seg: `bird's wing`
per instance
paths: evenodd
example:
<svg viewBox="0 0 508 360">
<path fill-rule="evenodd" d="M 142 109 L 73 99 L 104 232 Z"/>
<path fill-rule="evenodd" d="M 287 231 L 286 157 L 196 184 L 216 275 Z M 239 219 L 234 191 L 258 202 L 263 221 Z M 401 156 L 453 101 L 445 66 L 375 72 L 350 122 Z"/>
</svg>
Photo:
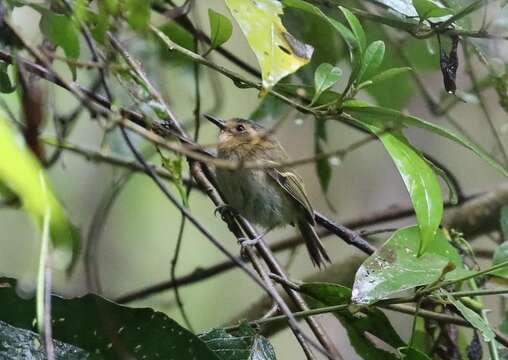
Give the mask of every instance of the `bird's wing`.
<svg viewBox="0 0 508 360">
<path fill-rule="evenodd" d="M 284 172 L 280 170 L 274 168 L 272 169 L 268 169 L 267 173 L 285 190 L 287 194 L 299 204 L 304 210 L 307 221 L 313 225 L 315 224 L 314 213 L 313 209 L 303 186 L 303 182 L 299 176 L 292 172 Z"/>
</svg>

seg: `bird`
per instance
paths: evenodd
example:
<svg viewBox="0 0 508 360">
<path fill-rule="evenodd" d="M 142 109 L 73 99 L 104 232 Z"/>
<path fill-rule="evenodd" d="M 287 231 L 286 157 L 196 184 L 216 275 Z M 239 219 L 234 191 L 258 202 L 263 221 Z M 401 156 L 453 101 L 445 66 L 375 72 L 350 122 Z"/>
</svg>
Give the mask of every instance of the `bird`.
<svg viewBox="0 0 508 360">
<path fill-rule="evenodd" d="M 239 118 L 233 118 L 226 121 L 205 113 L 205 117 L 219 128 L 217 151 L 218 158 L 242 163 L 255 162 L 261 166 L 251 167 L 239 167 L 234 169 L 217 166 L 215 172 L 218 187 L 229 207 L 249 221 L 265 230 L 264 235 L 273 229 L 290 224 L 298 228 L 304 240 L 313 265 L 320 268 L 331 261 L 327 252 L 315 230 L 315 222 L 314 211 L 306 193 L 302 179 L 294 172 L 283 167 L 289 161 L 284 149 L 274 135 L 259 124 L 250 120 Z"/>
</svg>

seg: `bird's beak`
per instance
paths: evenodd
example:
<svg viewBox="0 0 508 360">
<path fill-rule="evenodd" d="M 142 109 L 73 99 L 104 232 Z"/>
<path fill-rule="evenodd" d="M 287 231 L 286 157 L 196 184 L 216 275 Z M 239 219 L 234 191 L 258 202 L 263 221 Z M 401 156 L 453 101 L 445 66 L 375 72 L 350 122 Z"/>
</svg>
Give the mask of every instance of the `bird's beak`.
<svg viewBox="0 0 508 360">
<path fill-rule="evenodd" d="M 218 127 L 219 129 L 224 130 L 226 126 L 225 121 L 224 121 L 221 119 L 215 117 L 208 114 L 204 114 L 204 117 Z"/>
</svg>

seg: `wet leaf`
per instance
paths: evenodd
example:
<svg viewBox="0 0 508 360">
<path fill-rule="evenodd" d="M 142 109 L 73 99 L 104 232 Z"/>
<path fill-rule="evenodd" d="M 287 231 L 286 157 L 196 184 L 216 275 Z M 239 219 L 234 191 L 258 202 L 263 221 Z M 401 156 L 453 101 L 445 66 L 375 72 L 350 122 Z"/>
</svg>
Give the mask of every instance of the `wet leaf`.
<svg viewBox="0 0 508 360">
<path fill-rule="evenodd" d="M 452 10 L 434 2 L 435 1 L 429 0 L 412 0 L 415 8 L 421 20 L 434 17 L 439 17 L 449 15 L 453 13 Z"/>
<path fill-rule="evenodd" d="M 223 329 L 213 329 L 204 333 L 198 336 L 208 347 L 214 351 L 219 359 L 224 360 L 276 360 L 275 352 L 270 342 L 247 325 L 243 323 L 237 331 L 232 331 L 228 332 Z"/>
<path fill-rule="evenodd" d="M 342 74 L 342 70 L 339 68 L 327 63 L 323 63 L 317 68 L 314 77 L 314 83 L 315 91 L 310 106 L 312 106 L 319 98 L 323 92 L 333 86 L 340 78 Z"/>
<path fill-rule="evenodd" d="M 211 30 L 211 37 L 210 35 L 211 43 L 211 47 L 214 48 L 220 47 L 220 46 L 228 41 L 232 35 L 233 29 L 231 21 L 225 16 L 219 13 L 214 11 L 213 9 L 209 9 L 208 14 Z"/>
<path fill-rule="evenodd" d="M 220 359 L 199 338 L 162 313 L 148 308 L 131 308 L 114 303 L 96 295 L 91 294 L 82 297 L 67 299 L 52 295 L 53 338 L 80 348 L 102 358 L 117 359 L 119 351 L 126 352 L 137 359 L 148 358 L 175 359 L 182 360 L 205 359 L 216 360 Z M 34 329 L 35 304 L 33 299 L 19 298 L 16 292 L 16 280 L 0 277 L 0 320 L 18 328 L 30 330 Z"/>
<path fill-rule="evenodd" d="M 435 238 L 422 256 L 418 257 L 417 252 L 420 240 L 419 227 L 413 226 L 397 230 L 375 253 L 365 260 L 356 273 L 352 298 L 355 303 L 369 304 L 379 300 L 389 298 L 407 290 L 413 289 L 418 286 L 426 285 L 437 281 L 442 274 L 444 268 L 451 263 L 456 269 L 445 274 L 445 279 L 450 280 L 456 279 L 474 272 L 465 269 L 461 258 L 457 251 L 449 242 L 442 230 L 438 230 Z"/>
<path fill-rule="evenodd" d="M 42 226 L 44 216 L 49 209 L 51 216 L 50 233 L 55 252 L 53 259 L 55 267 L 68 267 L 73 264 L 77 256 L 79 247 L 79 234 L 68 218 L 64 209 L 55 196 L 43 169 L 32 153 L 20 140 L 20 135 L 15 133 L 0 113 L 0 154 L 2 154 L 2 161 L 0 161 L 0 182 L 21 200 L 24 208 L 34 218 L 38 225 Z"/>
<path fill-rule="evenodd" d="M 383 41 L 379 40 L 371 43 L 367 48 L 363 57 L 362 67 L 358 76 L 358 82 L 369 80 L 374 76 L 381 65 L 384 58 L 385 50 L 385 45 Z"/>
<path fill-rule="evenodd" d="M 494 341 L 495 335 L 490 326 L 486 323 L 482 317 L 459 300 L 455 298 L 448 293 L 443 290 L 441 291 L 449 302 L 453 304 L 454 306 L 469 323 L 481 333 L 485 342 L 489 342 Z"/>
<path fill-rule="evenodd" d="M 275 0 L 225 0 L 226 4 L 243 32 L 260 65 L 262 74 L 262 84 L 265 91 L 273 87 L 282 78 L 294 72 L 309 62 L 314 49 L 310 46 L 299 41 L 288 32 L 283 25 L 280 18 L 283 12 L 281 3 Z"/>
<path fill-rule="evenodd" d="M 37 333 L 27 330 L 17 328 L 0 321 L 0 358 L 5 359 L 46 359 L 46 354 L 41 342 L 40 337 Z M 74 346 L 55 340 L 53 341 L 55 360 L 83 360 L 91 358 L 90 354 Z"/>
<path fill-rule="evenodd" d="M 491 155 L 476 144 L 463 136 L 459 135 L 444 127 L 434 124 L 413 116 L 403 114 L 399 111 L 391 109 L 373 106 L 369 106 L 364 103 L 351 103 L 344 106 L 345 111 L 354 117 L 363 118 L 372 118 L 383 122 L 388 126 L 389 124 L 400 125 L 406 127 L 412 126 L 428 130 L 436 134 L 449 139 L 469 149 L 504 175 L 508 177 L 508 170 L 496 161 Z"/>
<path fill-rule="evenodd" d="M 395 349 L 406 345 L 391 325 L 385 314 L 380 310 L 376 308 L 363 308 L 358 312 L 353 314 L 347 309 L 340 311 L 334 313 L 346 329 L 351 343 L 357 353 L 364 359 L 370 359 L 374 360 L 383 359 L 397 359 L 395 355 L 376 347 L 367 334 L 371 334 Z M 307 283 L 300 286 L 300 291 L 309 296 L 316 301 L 316 306 L 323 306 L 346 305 L 350 303 L 351 297 L 351 289 L 338 284 L 326 283 Z"/>
<path fill-rule="evenodd" d="M 387 132 L 385 127 L 390 125 L 376 119 L 372 118 L 359 117 L 363 125 L 379 137 L 388 152 L 392 158 L 402 178 L 410 196 L 416 216 L 421 234 L 418 255 L 423 254 L 434 239 L 435 234 L 441 222 L 443 214 L 443 198 L 441 189 L 438 178 L 433 169 L 423 157 L 420 152 L 409 143 L 400 130 L 395 129 Z"/>
</svg>

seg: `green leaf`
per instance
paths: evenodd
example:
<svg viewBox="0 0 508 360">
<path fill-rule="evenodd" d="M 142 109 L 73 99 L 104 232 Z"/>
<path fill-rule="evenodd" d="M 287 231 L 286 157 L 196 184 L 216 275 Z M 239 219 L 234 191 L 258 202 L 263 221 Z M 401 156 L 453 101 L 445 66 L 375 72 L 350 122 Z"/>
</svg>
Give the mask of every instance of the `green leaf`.
<svg viewBox="0 0 508 360">
<path fill-rule="evenodd" d="M 360 104 L 356 103 L 345 103 L 344 110 L 354 117 L 361 118 L 372 118 L 389 126 L 388 124 L 404 126 L 413 126 L 431 131 L 431 132 L 449 139 L 469 149 L 504 175 L 508 177 L 508 171 L 484 150 L 472 141 L 445 128 L 413 116 L 407 115 L 395 110 L 373 106 L 368 106 L 364 103 Z"/>
<path fill-rule="evenodd" d="M 406 345 L 393 328 L 385 314 L 380 310 L 376 308 L 362 308 L 358 313 L 352 313 L 346 309 L 343 311 L 338 311 L 334 313 L 346 329 L 351 343 L 357 353 L 364 359 L 396 359 L 395 355 L 387 352 L 376 347 L 367 334 L 372 334 L 392 347 L 398 348 Z M 346 305 L 350 303 L 351 295 L 351 289 L 337 284 L 327 283 L 305 283 L 300 287 L 300 291 L 314 299 L 319 307 L 325 306 Z"/>
<path fill-rule="evenodd" d="M 385 52 L 385 45 L 383 41 L 379 40 L 371 43 L 367 48 L 363 57 L 362 67 L 358 76 L 358 80 L 359 82 L 371 79 L 375 75 L 381 64 L 383 60 Z"/>
<path fill-rule="evenodd" d="M 226 4 L 243 32 L 261 67 L 263 92 L 271 88 L 282 78 L 293 73 L 301 67 L 309 62 L 314 50 L 311 46 L 300 42 L 287 31 L 281 21 L 280 17 L 283 13 L 281 2 L 274 0 L 225 0 Z"/>
<path fill-rule="evenodd" d="M 170 21 L 159 27 L 160 31 L 170 38 L 170 40 L 183 47 L 195 52 L 193 35 L 180 25 L 174 21 Z M 158 36 L 153 36 L 158 46 L 160 58 L 168 62 L 173 66 L 184 66 L 189 67 L 193 64 L 187 56 L 174 51 L 167 51 L 167 47 Z"/>
<path fill-rule="evenodd" d="M 238 330 L 234 332 L 228 332 L 223 329 L 213 329 L 198 336 L 208 347 L 214 351 L 219 359 L 224 360 L 276 360 L 275 352 L 269 341 L 264 337 L 259 334 L 246 324 L 242 324 Z"/>
<path fill-rule="evenodd" d="M 0 61 L 0 93 L 10 93 L 12 92 L 17 88 L 11 83 L 10 78 L 8 72 L 8 68 L 9 64 Z"/>
<path fill-rule="evenodd" d="M 339 68 L 327 63 L 322 63 L 317 69 L 315 73 L 314 80 L 314 84 L 315 90 L 313 98 L 310 105 L 311 106 L 315 103 L 323 92 L 333 86 L 340 78 L 342 74 L 342 70 Z"/>
<path fill-rule="evenodd" d="M 451 9 L 439 5 L 431 0 L 412 0 L 414 6 L 421 20 L 434 17 L 439 17 L 449 15 L 453 13 Z"/>
<path fill-rule="evenodd" d="M 353 288 L 353 301 L 357 303 L 368 304 L 397 295 L 401 292 L 420 286 L 432 283 L 440 279 L 445 268 L 452 264 L 456 269 L 445 274 L 445 279 L 452 280 L 460 278 L 473 272 L 465 269 L 461 258 L 457 251 L 449 242 L 443 230 L 438 230 L 436 236 L 424 254 L 418 258 L 417 253 L 420 241 L 419 227 L 413 226 L 398 230 L 373 254 L 369 256 L 357 271 Z"/>
<path fill-rule="evenodd" d="M 58 267 L 68 267 L 73 264 L 77 256 L 79 247 L 79 233 L 67 217 L 64 209 L 55 196 L 43 169 L 30 151 L 25 146 L 20 144 L 19 137 L 9 125 L 6 119 L 0 113 L 0 154 L 2 154 L 2 161 L 0 161 L 0 181 L 13 193 L 19 197 L 25 210 L 34 217 L 38 225 L 42 226 L 44 216 L 48 210 L 51 214 L 50 233 L 55 251 L 53 258 L 54 265 Z"/>
<path fill-rule="evenodd" d="M 459 300 L 455 298 L 445 291 L 441 289 L 441 292 L 445 295 L 447 300 L 454 305 L 454 306 L 471 325 L 478 330 L 479 330 L 482 335 L 485 342 L 489 342 L 494 341 L 495 335 L 490 326 L 486 323 L 482 317 Z"/>
<path fill-rule="evenodd" d="M 114 344 L 120 344 L 122 351 L 126 351 L 139 359 L 145 358 L 176 359 L 181 360 L 204 359 L 217 360 L 219 359 L 207 345 L 196 336 L 162 313 L 148 308 L 131 308 L 119 305 L 94 294 L 90 294 L 82 297 L 66 299 L 53 295 L 51 299 L 53 324 L 52 323 L 53 338 L 80 348 L 94 354 L 99 358 L 116 359 L 119 349 Z M 30 330 L 34 328 L 35 306 L 33 299 L 20 298 L 16 291 L 16 281 L 8 278 L 0 278 L 0 320 L 18 328 Z"/>
<path fill-rule="evenodd" d="M 358 119 L 362 125 L 378 136 L 389 153 L 393 160 L 403 180 L 411 198 L 420 230 L 421 236 L 418 254 L 421 255 L 433 240 L 436 232 L 441 222 L 443 214 L 443 198 L 441 189 L 438 178 L 433 169 L 423 157 L 420 152 L 409 143 L 400 130 L 394 130 L 389 131 L 386 127 L 391 125 L 372 117 L 364 117 L 360 116 Z"/>
<path fill-rule="evenodd" d="M 225 16 L 219 13 L 214 11 L 213 9 L 209 9 L 208 12 L 209 19 L 211 30 L 211 37 L 210 35 L 211 43 L 211 47 L 216 48 L 227 42 L 230 38 L 233 31 L 233 27 L 231 21 Z"/>
<path fill-rule="evenodd" d="M 340 9 L 344 15 L 350 26 L 353 32 L 362 52 L 365 51 L 367 41 L 366 40 L 366 36 L 363 28 L 360 22 L 356 16 L 349 10 L 345 7 L 339 6 Z"/>
<path fill-rule="evenodd" d="M 127 16 L 127 20 L 131 27 L 135 30 L 145 30 L 150 22 L 151 11 L 150 2 L 152 1 L 126 0 Z"/>
<path fill-rule="evenodd" d="M 65 15 L 57 14 L 47 10 L 41 12 L 40 28 L 43 34 L 52 42 L 56 45 L 62 48 L 66 56 L 71 59 L 77 59 L 80 54 L 80 50 L 79 33 L 71 18 Z M 75 65 L 69 64 L 69 67 L 73 75 L 74 80 L 76 77 L 76 70 Z"/>
<path fill-rule="evenodd" d="M 0 320 L 0 358 L 5 359 L 46 359 L 44 347 L 42 346 L 39 334 L 32 331 L 16 328 Z M 53 339 L 53 343 L 55 359 L 76 360 L 82 360 L 89 359 L 91 355 L 83 350 L 76 347 Z"/>
</svg>

